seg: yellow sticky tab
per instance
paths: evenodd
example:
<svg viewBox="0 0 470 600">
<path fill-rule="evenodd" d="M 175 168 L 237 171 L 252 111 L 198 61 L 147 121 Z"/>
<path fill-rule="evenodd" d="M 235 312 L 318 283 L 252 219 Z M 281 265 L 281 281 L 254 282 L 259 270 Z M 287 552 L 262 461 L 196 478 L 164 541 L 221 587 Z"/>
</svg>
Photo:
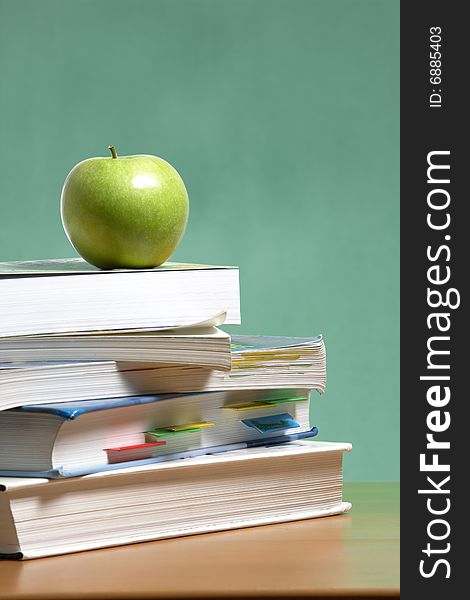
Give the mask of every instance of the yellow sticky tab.
<svg viewBox="0 0 470 600">
<path fill-rule="evenodd" d="M 166 427 L 168 430 L 176 432 L 182 431 L 191 430 L 214 426 L 214 424 L 213 423 L 203 422 L 196 422 L 194 423 L 190 423 L 179 425 L 177 425 Z"/>
<path fill-rule="evenodd" d="M 271 407 L 278 404 L 289 403 L 294 403 L 308 400 L 308 396 L 295 396 L 297 397 L 279 398 L 275 398 L 264 400 L 241 403 L 227 405 L 222 407 L 223 408 L 239 410 L 247 410 L 265 408 Z"/>
<path fill-rule="evenodd" d="M 228 405 L 221 407 L 225 409 L 244 410 L 249 410 L 254 409 L 267 408 L 271 406 L 271 404 L 266 402 L 260 401 L 255 401 L 251 402 L 247 402 Z"/>
</svg>

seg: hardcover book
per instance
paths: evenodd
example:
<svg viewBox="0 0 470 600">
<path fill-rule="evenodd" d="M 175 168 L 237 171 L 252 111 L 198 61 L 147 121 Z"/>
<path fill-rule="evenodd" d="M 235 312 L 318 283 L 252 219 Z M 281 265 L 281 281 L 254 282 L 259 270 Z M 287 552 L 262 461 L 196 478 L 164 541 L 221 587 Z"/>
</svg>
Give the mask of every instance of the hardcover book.
<svg viewBox="0 0 470 600">
<path fill-rule="evenodd" d="M 342 454 L 352 448 L 349 444 L 299 441 L 276 446 L 253 448 L 178 460 L 60 480 L 16 478 L 0 478 L 0 554 L 5 558 L 24 559 L 207 532 L 339 514 L 348 510 L 351 505 L 342 499 Z"/>
<path fill-rule="evenodd" d="M 223 311 L 227 313 L 226 324 L 240 324 L 239 276 L 237 267 L 232 267 L 170 263 L 151 269 L 101 271 L 80 259 L 53 260 L 0 263 L 0 336 L 11 336 L 89 331 L 106 331 L 147 328 L 157 329 L 192 324 L 206 320 Z"/>
<path fill-rule="evenodd" d="M 285 390 L 216 392 L 185 395 L 171 394 L 25 406 L 20 408 L 0 412 L 0 474 L 26 476 L 67 477 L 124 467 L 137 461 L 142 464 L 227 450 L 314 436 L 318 431 L 309 425 L 309 390 Z"/>
</svg>

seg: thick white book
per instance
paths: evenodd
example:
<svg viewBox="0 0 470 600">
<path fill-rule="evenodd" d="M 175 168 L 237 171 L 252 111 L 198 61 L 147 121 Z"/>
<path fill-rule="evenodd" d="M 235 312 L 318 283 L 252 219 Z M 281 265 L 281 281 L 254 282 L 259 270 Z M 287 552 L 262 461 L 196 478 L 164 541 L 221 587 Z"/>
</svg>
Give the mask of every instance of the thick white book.
<svg viewBox="0 0 470 600">
<path fill-rule="evenodd" d="M 0 410 L 35 404 L 109 398 L 167 393 L 184 393 L 235 390 L 292 389 L 314 389 L 323 394 L 326 383 L 326 356 L 324 343 L 321 336 L 310 338 L 291 338 L 264 336 L 232 336 L 231 357 L 231 371 L 219 370 L 188 365 L 173 365 L 154 363 L 95 361 L 0 363 Z"/>
<path fill-rule="evenodd" d="M 0 554 L 5 558 L 34 558 L 179 536 L 340 514 L 352 507 L 342 498 L 342 454 L 351 449 L 351 444 L 299 441 L 275 446 L 240 450 L 211 455 L 60 480 L 13 478 L 0 478 Z"/>
<path fill-rule="evenodd" d="M 26 336 L 0 338 L 0 362 L 34 362 L 75 360 L 149 362 L 186 365 L 195 365 L 215 369 L 231 369 L 230 335 L 215 327 L 189 327 L 151 331 L 122 332 L 118 333 L 96 332 L 81 335 L 73 334 Z"/>
<path fill-rule="evenodd" d="M 80 259 L 61 259 L 0 263 L 0 336 L 12 336 L 91 331 L 105 331 L 148 328 L 159 328 L 189 325 L 209 319 L 220 312 L 226 311 L 226 324 L 240 324 L 239 272 L 237 267 L 231 267 L 174 263 L 168 263 L 153 269 L 102 271 Z"/>
<path fill-rule="evenodd" d="M 254 390 L 241 391 L 212 392 L 199 394 L 170 394 L 33 405 L 0 412 L 0 476 L 68 477 L 121 467 L 126 462 L 139 460 L 143 463 L 156 462 L 182 456 L 209 453 L 237 445 L 241 448 L 301 437 L 313 437 L 318 431 L 311 428 L 309 420 L 309 390 Z"/>
</svg>

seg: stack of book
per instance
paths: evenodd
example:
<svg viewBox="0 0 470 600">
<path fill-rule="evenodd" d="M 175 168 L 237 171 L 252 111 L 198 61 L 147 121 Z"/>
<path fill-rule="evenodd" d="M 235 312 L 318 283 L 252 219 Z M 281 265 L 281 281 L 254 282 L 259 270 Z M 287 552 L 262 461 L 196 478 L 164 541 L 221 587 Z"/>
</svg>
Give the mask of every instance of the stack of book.
<svg viewBox="0 0 470 600">
<path fill-rule="evenodd" d="M 322 337 L 296 338 L 228 335 L 217 326 L 241 323 L 238 268 L 172 263 L 154 269 L 101 271 L 78 259 L 61 260 L 0 263 L 0 536 L 0 556 L 14 558 L 31 558 L 155 539 L 342 513 L 351 506 L 342 499 L 342 453 L 351 449 L 349 444 L 311 441 L 319 430 L 310 422 L 310 395 L 324 392 L 326 381 L 326 357 Z"/>
</svg>

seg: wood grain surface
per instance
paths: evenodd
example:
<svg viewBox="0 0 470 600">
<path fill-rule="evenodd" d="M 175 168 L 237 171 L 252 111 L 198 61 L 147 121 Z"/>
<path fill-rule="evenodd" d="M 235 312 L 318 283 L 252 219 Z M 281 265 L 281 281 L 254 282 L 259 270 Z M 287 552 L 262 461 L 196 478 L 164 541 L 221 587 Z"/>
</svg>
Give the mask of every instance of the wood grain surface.
<svg viewBox="0 0 470 600">
<path fill-rule="evenodd" d="M 395 483 L 345 484 L 344 499 L 353 503 L 353 510 L 345 515 L 158 541 L 20 562 L 0 561 L 0 599 L 5 600 L 76 600 L 95 599 L 242 598 L 387 598 L 399 596 L 399 485 Z"/>
</svg>

